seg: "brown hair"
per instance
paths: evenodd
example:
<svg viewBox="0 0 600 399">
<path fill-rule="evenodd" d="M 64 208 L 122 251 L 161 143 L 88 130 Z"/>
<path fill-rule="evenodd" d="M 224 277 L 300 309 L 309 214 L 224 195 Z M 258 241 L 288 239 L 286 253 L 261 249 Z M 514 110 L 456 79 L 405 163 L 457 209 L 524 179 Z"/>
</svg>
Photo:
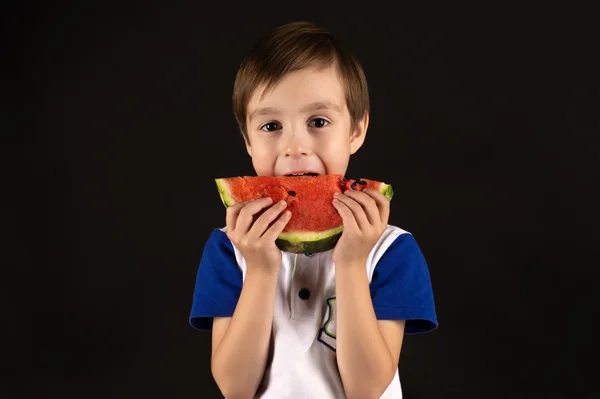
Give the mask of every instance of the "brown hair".
<svg viewBox="0 0 600 399">
<path fill-rule="evenodd" d="M 246 121 L 247 113 L 247 106 L 252 95 L 259 86 L 265 85 L 264 93 L 268 92 L 283 76 L 290 72 L 313 66 L 322 67 L 336 65 L 345 92 L 346 102 L 350 114 L 352 130 L 370 108 L 370 103 L 367 82 L 362 67 L 356 59 L 345 52 L 339 41 L 331 32 L 312 23 L 303 21 L 289 23 L 276 28 L 257 42 L 243 61 L 238 71 L 235 79 L 232 98 L 234 114 L 242 134 L 248 140 Z"/>
</svg>

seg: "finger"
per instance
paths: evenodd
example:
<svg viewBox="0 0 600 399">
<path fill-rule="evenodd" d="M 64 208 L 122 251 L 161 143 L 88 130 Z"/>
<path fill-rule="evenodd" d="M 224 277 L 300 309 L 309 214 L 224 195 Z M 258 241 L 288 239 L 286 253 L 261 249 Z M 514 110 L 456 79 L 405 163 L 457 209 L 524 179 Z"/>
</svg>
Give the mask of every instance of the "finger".
<svg viewBox="0 0 600 399">
<path fill-rule="evenodd" d="M 239 203 L 235 203 L 234 205 L 227 207 L 226 212 L 226 223 L 227 229 L 230 233 L 231 232 L 235 229 L 236 221 L 240 211 L 246 203 L 247 202 L 241 202 Z"/>
<path fill-rule="evenodd" d="M 368 220 L 364 210 L 361 205 L 352 198 L 344 194 L 339 194 L 336 198 L 340 201 L 350 209 L 359 228 L 362 229 L 366 229 L 370 224 Z"/>
<path fill-rule="evenodd" d="M 381 216 L 378 208 L 378 204 L 375 199 L 368 194 L 364 192 L 360 191 L 355 191 L 349 190 L 344 194 L 353 199 L 362 206 L 363 209 L 369 223 L 374 226 L 381 224 Z"/>
<path fill-rule="evenodd" d="M 249 238 L 256 240 L 260 238 L 269 227 L 269 226 L 287 207 L 287 202 L 282 200 L 277 203 L 273 205 L 262 214 L 256 220 L 253 224 L 248 233 Z"/>
<path fill-rule="evenodd" d="M 269 197 L 264 197 L 259 199 L 250 201 L 245 204 L 239 212 L 236 222 L 235 228 L 239 233 L 244 234 L 248 233 L 254 221 L 254 216 L 258 213 L 263 209 L 271 205 L 273 200 Z"/>
<path fill-rule="evenodd" d="M 343 202 L 335 197 L 332 203 L 342 218 L 343 222 L 344 229 L 347 229 L 357 231 L 359 230 L 359 228 L 353 213 L 349 207 Z"/>
<path fill-rule="evenodd" d="M 264 233 L 259 239 L 269 242 L 274 242 L 281 233 L 290 220 L 291 218 L 291 213 L 288 209 L 282 213 L 278 215 L 278 217 Z"/>
<path fill-rule="evenodd" d="M 368 189 L 363 191 L 365 193 L 369 195 L 376 202 L 379 212 L 381 221 L 387 225 L 390 213 L 390 202 L 379 190 L 373 189 Z"/>
</svg>

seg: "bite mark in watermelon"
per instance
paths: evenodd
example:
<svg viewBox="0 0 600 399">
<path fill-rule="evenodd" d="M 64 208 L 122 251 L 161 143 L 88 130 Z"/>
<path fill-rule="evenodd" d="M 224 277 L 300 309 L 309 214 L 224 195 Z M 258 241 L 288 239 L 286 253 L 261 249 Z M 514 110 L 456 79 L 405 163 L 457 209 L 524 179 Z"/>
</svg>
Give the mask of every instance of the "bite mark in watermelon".
<svg viewBox="0 0 600 399">
<path fill-rule="evenodd" d="M 282 251 L 294 253 L 315 253 L 327 251 L 333 249 L 341 236 L 343 229 L 343 220 L 332 204 L 334 192 L 343 192 L 348 189 L 357 190 L 363 190 L 368 188 L 377 189 L 391 202 L 394 192 L 391 185 L 379 181 L 362 178 L 357 180 L 345 178 L 341 175 L 320 175 L 318 176 L 246 176 L 219 178 L 215 179 L 221 199 L 226 208 L 238 203 L 270 196 L 274 203 L 281 200 L 285 200 L 291 213 L 291 217 L 287 225 L 277 239 L 276 244 Z"/>
</svg>

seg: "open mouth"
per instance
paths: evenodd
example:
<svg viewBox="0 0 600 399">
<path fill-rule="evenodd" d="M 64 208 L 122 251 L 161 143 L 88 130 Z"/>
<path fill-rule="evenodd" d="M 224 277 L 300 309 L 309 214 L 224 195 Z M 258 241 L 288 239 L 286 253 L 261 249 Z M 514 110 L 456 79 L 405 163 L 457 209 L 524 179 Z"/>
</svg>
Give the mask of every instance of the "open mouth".
<svg viewBox="0 0 600 399">
<path fill-rule="evenodd" d="M 313 172 L 296 172 L 298 173 L 293 173 L 285 174 L 285 176 L 319 176 L 319 173 Z"/>
</svg>

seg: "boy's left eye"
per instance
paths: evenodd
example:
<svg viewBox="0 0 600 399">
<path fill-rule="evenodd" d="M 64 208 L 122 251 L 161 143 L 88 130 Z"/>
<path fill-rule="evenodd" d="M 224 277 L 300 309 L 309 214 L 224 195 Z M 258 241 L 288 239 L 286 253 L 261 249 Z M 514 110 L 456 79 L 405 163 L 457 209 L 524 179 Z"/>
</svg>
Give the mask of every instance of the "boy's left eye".
<svg viewBox="0 0 600 399">
<path fill-rule="evenodd" d="M 312 127 L 319 128 L 325 127 L 329 122 L 326 120 L 322 118 L 315 118 L 310 121 L 310 124 Z"/>
</svg>

